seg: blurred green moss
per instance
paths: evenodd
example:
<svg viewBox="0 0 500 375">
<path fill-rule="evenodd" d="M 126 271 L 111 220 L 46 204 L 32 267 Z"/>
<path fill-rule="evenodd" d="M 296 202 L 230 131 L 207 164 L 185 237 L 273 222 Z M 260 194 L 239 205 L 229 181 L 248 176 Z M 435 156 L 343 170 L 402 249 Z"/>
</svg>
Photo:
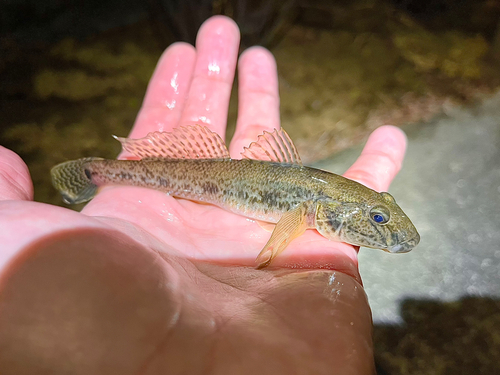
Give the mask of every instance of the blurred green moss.
<svg viewBox="0 0 500 375">
<path fill-rule="evenodd" d="M 41 100 L 53 97 L 73 101 L 85 100 L 100 97 L 117 95 L 121 97 L 123 91 L 133 91 L 138 87 L 144 87 L 148 82 L 157 60 L 158 54 L 150 55 L 138 46 L 126 41 L 122 46 L 114 46 L 116 51 L 111 51 L 111 47 L 101 42 L 88 45 L 82 45 L 71 39 L 65 39 L 52 48 L 50 54 L 62 68 L 44 68 L 34 77 L 34 92 Z M 72 66 L 67 69 L 63 66 Z"/>
<path fill-rule="evenodd" d="M 35 186 L 35 199 L 40 201 L 61 204 L 61 199 L 50 183 L 50 167 L 65 160 L 88 156 L 115 158 L 119 151 L 119 145 L 110 135 L 126 136 L 130 130 L 139 109 L 149 80 L 162 50 L 153 43 L 140 43 L 141 33 L 136 33 L 130 38 L 101 38 L 81 42 L 71 39 L 66 39 L 53 46 L 41 62 L 39 67 L 32 79 L 32 97 L 38 113 L 35 121 L 26 121 L 11 126 L 1 134 L 3 139 L 20 154 L 28 164 Z M 148 39 L 147 31 L 141 38 Z"/>
<path fill-rule="evenodd" d="M 5 138 L 17 144 L 16 151 L 23 155 L 28 155 L 28 163 L 33 181 L 36 188 L 35 192 L 37 200 L 46 201 L 61 204 L 61 198 L 50 183 L 50 169 L 58 163 L 68 159 L 74 159 L 84 156 L 97 155 L 108 158 L 115 158 L 120 149 L 118 143 L 111 138 L 109 134 L 104 135 L 99 131 L 93 131 L 96 127 L 88 118 L 80 122 L 74 122 L 68 125 L 62 126 L 63 117 L 55 115 L 42 124 L 30 123 L 23 123 L 9 129 L 3 134 Z"/>
<path fill-rule="evenodd" d="M 499 72 L 486 58 L 491 46 L 481 35 L 468 35 L 457 30 L 433 31 L 427 29 L 386 5 L 376 1 L 367 1 L 363 7 L 352 7 L 349 12 L 339 14 L 337 29 L 325 30 L 295 26 L 274 51 L 280 74 L 280 84 L 282 123 L 296 142 L 305 161 L 318 160 L 362 140 L 372 129 L 387 123 L 397 125 L 427 119 L 441 111 L 443 103 L 461 104 L 470 101 L 498 85 Z"/>
<path fill-rule="evenodd" d="M 482 71 L 483 59 L 489 48 L 487 41 L 480 35 L 472 36 L 468 36 L 458 31 L 448 31 L 440 33 L 432 33 L 416 26 L 414 30 L 409 30 L 393 36 L 394 43 L 399 49 L 403 57 L 413 64 L 418 71 L 427 72 L 435 70 L 440 72 L 446 76 L 452 78 L 460 78 L 465 79 L 478 78 L 482 78 Z"/>
<path fill-rule="evenodd" d="M 370 32 L 361 33 L 354 31 L 319 31 L 302 28 L 295 28 L 290 36 L 274 51 L 280 72 L 283 78 L 280 91 L 281 99 L 283 126 L 290 130 L 291 137 L 298 141 L 304 159 L 308 160 L 326 156 L 322 150 L 332 151 L 342 149 L 366 136 L 367 128 L 366 123 L 373 110 L 381 106 L 397 106 L 400 97 L 409 91 L 421 96 L 429 89 L 426 81 L 387 39 L 384 35 Z M 304 145 L 308 139 L 315 139 L 313 147 Z"/>
<path fill-rule="evenodd" d="M 331 15 L 335 28 L 327 30 L 295 25 L 272 51 L 276 58 L 280 77 L 281 113 L 282 123 L 296 143 L 303 160 L 309 162 L 323 158 L 361 141 L 376 127 L 388 123 L 396 125 L 428 119 L 441 111 L 443 103 L 466 103 L 498 87 L 500 74 L 496 67 L 486 59 L 489 46 L 484 38 L 451 30 L 440 32 L 428 30 L 379 0 L 332 6 Z M 30 168 L 35 184 L 35 200 L 61 204 L 61 199 L 50 186 L 49 167 L 65 160 L 86 156 L 114 157 L 118 152 L 118 145 L 110 135 L 126 136 L 133 124 L 152 72 L 163 50 L 157 43 L 151 25 L 145 22 L 102 33 L 84 41 L 66 39 L 34 56 L 30 52 L 18 60 L 31 62 L 35 73 L 27 79 L 29 104 L 19 107 L 5 128 L 12 128 L 2 134 L 5 144 L 21 154 Z M 228 133 L 233 132 L 237 111 L 237 93 L 233 93 L 229 109 Z"/>
</svg>

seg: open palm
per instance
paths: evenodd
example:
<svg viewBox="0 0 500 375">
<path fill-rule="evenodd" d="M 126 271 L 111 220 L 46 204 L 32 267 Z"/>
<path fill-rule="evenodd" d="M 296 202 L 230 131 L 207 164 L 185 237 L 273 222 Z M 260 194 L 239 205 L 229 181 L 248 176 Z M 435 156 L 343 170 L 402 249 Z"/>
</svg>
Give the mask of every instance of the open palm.
<svg viewBox="0 0 500 375">
<path fill-rule="evenodd" d="M 271 270 L 259 271 L 252 268 L 255 258 L 271 235 L 253 221 L 212 206 L 172 198 L 158 191 L 134 187 L 107 186 L 79 213 L 65 209 L 33 202 L 31 181 L 26 166 L 14 153 L 0 147 L 0 238 L 1 242 L 0 275 L 0 368 L 2 373 L 58 373 L 70 369 L 72 373 L 188 373 L 192 374 L 255 373 L 330 373 L 332 366 L 342 374 L 370 373 L 372 369 L 370 315 L 357 270 L 357 249 L 349 245 L 329 241 L 310 230 L 294 241 L 273 263 Z M 196 48 L 180 43 L 172 45 L 163 55 L 152 78 L 140 113 L 129 137 L 140 138 L 153 131 L 168 131 L 180 125 L 202 124 L 223 135 L 238 53 L 239 33 L 235 24 L 225 17 L 214 17 L 203 25 L 198 35 Z M 233 159 L 263 131 L 279 128 L 279 100 L 276 67 L 272 54 L 256 46 L 246 51 L 239 60 L 239 113 L 235 135 L 229 148 Z M 345 175 L 377 190 L 385 190 L 401 166 L 405 148 L 405 137 L 397 128 L 383 126 L 371 135 L 363 154 Z M 37 337 L 23 336 L 21 327 L 29 327 L 29 331 Z M 100 327 L 104 333 L 100 333 L 88 334 L 90 328 Z M 71 331 L 59 329 L 65 323 L 75 328 Z M 47 334 L 47 324 L 59 327 Z M 106 352 L 105 356 L 96 354 L 97 349 Z M 41 340 L 47 345 L 35 345 Z"/>
</svg>

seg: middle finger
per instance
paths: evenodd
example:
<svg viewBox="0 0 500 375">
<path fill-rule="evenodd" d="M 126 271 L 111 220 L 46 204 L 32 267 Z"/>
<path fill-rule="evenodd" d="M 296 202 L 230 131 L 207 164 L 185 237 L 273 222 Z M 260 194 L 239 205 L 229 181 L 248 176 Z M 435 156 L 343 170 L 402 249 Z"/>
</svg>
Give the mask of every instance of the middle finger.
<svg viewBox="0 0 500 375">
<path fill-rule="evenodd" d="M 197 57 L 194 72 L 185 107 L 180 120 L 180 125 L 187 125 L 198 124 L 205 125 L 222 136 L 225 134 L 229 101 L 235 72 L 240 36 L 237 25 L 231 19 L 221 16 L 211 18 L 204 23 L 199 30 L 196 43 Z"/>
</svg>

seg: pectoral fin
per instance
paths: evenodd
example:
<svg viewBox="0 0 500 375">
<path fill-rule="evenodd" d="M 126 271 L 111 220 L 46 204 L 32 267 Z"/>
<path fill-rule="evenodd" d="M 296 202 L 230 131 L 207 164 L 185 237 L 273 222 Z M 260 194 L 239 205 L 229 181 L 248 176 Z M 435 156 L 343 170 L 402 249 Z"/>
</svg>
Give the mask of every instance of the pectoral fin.
<svg viewBox="0 0 500 375">
<path fill-rule="evenodd" d="M 276 226 L 276 224 L 267 222 L 263 222 L 263 221 L 256 220 L 256 223 L 264 230 L 270 233 L 272 233 L 274 230 Z"/>
<path fill-rule="evenodd" d="M 306 229 L 311 228 L 311 217 L 315 216 L 311 214 L 312 202 L 305 202 L 284 214 L 278 222 L 269 240 L 257 257 L 256 260 L 258 270 L 269 265 L 273 259 L 283 251 L 293 239 L 303 234 Z"/>
</svg>

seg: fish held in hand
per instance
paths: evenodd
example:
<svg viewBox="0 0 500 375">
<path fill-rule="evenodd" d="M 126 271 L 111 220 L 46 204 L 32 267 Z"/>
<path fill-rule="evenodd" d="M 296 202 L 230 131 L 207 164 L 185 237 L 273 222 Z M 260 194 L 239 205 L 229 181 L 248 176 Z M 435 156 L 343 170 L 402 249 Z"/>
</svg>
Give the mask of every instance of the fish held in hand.
<svg viewBox="0 0 500 375">
<path fill-rule="evenodd" d="M 385 192 L 379 193 L 361 184 L 330 172 L 303 166 L 293 142 L 283 129 L 265 132 L 242 153 L 243 159 L 231 159 L 228 150 L 219 135 L 202 126 L 197 125 L 176 128 L 171 132 L 154 132 L 141 139 L 116 138 L 121 142 L 123 149 L 140 160 L 109 160 L 98 158 L 85 158 L 60 164 L 51 169 L 53 186 L 60 191 L 65 202 L 70 204 L 88 201 L 96 194 L 99 186 L 108 185 L 140 186 L 159 190 L 175 197 L 216 205 L 228 211 L 253 219 L 276 224 L 269 240 L 256 259 L 259 268 L 269 265 L 273 259 L 285 249 L 292 240 L 308 229 L 315 229 L 327 239 L 378 249 L 393 253 L 409 252 L 420 240 L 417 230 L 390 194 Z"/>
</svg>

